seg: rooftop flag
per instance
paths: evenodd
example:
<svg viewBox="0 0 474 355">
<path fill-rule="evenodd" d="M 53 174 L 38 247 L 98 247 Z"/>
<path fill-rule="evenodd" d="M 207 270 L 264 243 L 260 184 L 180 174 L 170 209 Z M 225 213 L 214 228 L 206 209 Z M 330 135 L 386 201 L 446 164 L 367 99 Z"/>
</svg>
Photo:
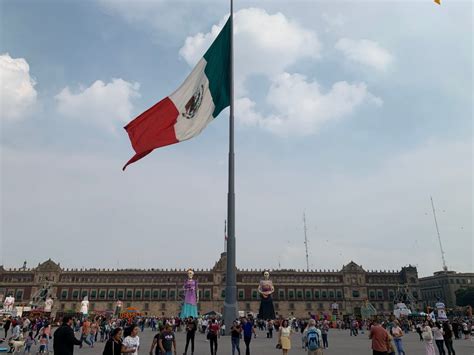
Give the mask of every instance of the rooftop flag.
<svg viewBox="0 0 474 355">
<path fill-rule="evenodd" d="M 127 162 L 123 169 L 152 152 L 154 149 L 186 140 L 198 135 L 223 109 L 230 105 L 230 20 L 228 20 L 216 39 L 183 83 L 176 91 L 141 114 L 124 127 L 128 134 L 133 148 L 136 154 Z"/>
</svg>

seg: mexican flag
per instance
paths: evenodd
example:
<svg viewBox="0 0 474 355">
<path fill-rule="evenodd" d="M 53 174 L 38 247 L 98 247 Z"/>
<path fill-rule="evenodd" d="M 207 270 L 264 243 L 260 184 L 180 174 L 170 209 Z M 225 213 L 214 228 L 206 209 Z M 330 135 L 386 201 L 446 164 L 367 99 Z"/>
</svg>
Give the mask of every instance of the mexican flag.
<svg viewBox="0 0 474 355">
<path fill-rule="evenodd" d="M 225 108 L 230 105 L 230 18 L 205 54 L 182 84 L 176 91 L 141 114 L 124 127 L 128 134 L 133 148 L 136 154 L 127 162 L 123 169 L 147 155 L 156 148 L 180 142 L 196 136 Z"/>
</svg>

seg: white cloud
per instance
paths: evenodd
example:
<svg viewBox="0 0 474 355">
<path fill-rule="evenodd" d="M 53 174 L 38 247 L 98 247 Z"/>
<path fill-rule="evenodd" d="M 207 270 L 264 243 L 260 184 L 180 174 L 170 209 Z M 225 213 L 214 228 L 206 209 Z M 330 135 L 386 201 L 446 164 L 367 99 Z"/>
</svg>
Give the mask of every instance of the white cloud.
<svg viewBox="0 0 474 355">
<path fill-rule="evenodd" d="M 365 102 L 369 102 L 381 105 L 382 101 L 370 93 L 364 83 L 350 84 L 344 81 L 335 83 L 327 93 L 322 92 L 320 85 L 315 81 L 309 82 L 304 75 L 284 73 L 275 78 L 270 87 L 266 100 L 274 113 L 264 117 L 255 110 L 256 104 L 248 98 L 239 99 L 236 103 L 236 116 L 241 124 L 249 126 L 259 126 L 269 131 L 282 136 L 293 135 L 305 136 L 317 133 L 322 125 L 331 120 L 337 120 L 344 116 L 349 115 L 359 106 Z"/>
<path fill-rule="evenodd" d="M 29 71 L 29 66 L 27 62 L 24 58 L 12 58 L 8 53 L 0 55 L 0 110 L 2 119 L 14 121 L 24 118 L 30 111 L 36 102 L 37 98 L 37 93 L 34 87 L 36 83 L 31 77 Z"/>
<path fill-rule="evenodd" d="M 376 42 L 367 39 L 357 40 L 342 38 L 336 43 L 335 48 L 342 52 L 348 59 L 357 63 L 365 65 L 377 69 L 375 70 L 383 71 L 387 70 L 390 65 L 393 61 L 393 56 Z"/>
<path fill-rule="evenodd" d="M 288 67 L 303 58 L 320 58 L 321 44 L 315 32 L 304 28 L 281 13 L 269 14 L 265 10 L 257 8 L 249 8 L 240 10 L 234 14 L 235 67 L 237 95 L 245 91 L 242 84 L 249 75 L 258 74 L 270 77 L 279 74 Z M 188 37 L 180 51 L 180 55 L 192 66 L 201 58 L 222 28 L 228 16 L 225 16 L 218 24 L 213 26 L 209 32 L 201 33 Z"/>
<path fill-rule="evenodd" d="M 304 28 L 281 13 L 271 14 L 260 8 L 249 8 L 238 11 L 234 16 L 235 59 L 236 110 L 236 117 L 243 126 L 257 126 L 276 134 L 284 136 L 293 135 L 305 136 L 317 133 L 324 123 L 350 114 L 363 103 L 370 101 L 380 105 L 382 101 L 371 94 L 364 83 L 353 84 L 343 81 L 335 83 L 327 93 L 323 93 L 317 81 L 309 82 L 304 75 L 286 73 L 287 68 L 305 58 L 318 59 L 321 55 L 321 45 L 315 32 Z M 191 67 L 199 60 L 217 36 L 227 20 L 227 15 L 207 33 L 201 33 L 188 37 L 179 52 Z M 270 112 L 264 115 L 258 111 L 256 102 L 247 97 L 246 79 L 253 75 L 263 75 L 271 82 L 265 98 Z"/>
<path fill-rule="evenodd" d="M 78 93 L 72 93 L 69 87 L 64 88 L 60 93 L 55 96 L 58 112 L 65 117 L 82 121 L 97 125 L 107 129 L 111 131 L 115 131 L 115 122 L 126 122 L 132 118 L 132 111 L 133 107 L 131 99 L 139 96 L 139 83 L 130 83 L 121 79 L 113 79 L 111 82 L 106 84 L 99 80 L 95 81 L 90 87 L 83 89 Z"/>
<path fill-rule="evenodd" d="M 331 27 L 341 27 L 345 25 L 346 21 L 345 17 L 341 14 L 339 13 L 336 15 L 330 15 L 327 13 L 323 13 L 321 17 L 326 24 L 327 24 L 326 31 L 329 31 Z"/>
</svg>

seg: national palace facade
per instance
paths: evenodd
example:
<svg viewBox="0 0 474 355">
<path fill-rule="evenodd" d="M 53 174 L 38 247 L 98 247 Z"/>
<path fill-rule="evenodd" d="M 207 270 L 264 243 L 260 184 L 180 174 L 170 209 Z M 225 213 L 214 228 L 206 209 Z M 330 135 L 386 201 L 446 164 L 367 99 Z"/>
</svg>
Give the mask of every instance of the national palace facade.
<svg viewBox="0 0 474 355">
<path fill-rule="evenodd" d="M 182 296 L 182 287 L 186 277 L 186 270 L 164 269 L 64 269 L 52 260 L 48 260 L 33 268 L 6 269 L 0 266 L 0 295 L 12 295 L 16 298 L 15 305 L 41 304 L 39 298 L 47 293 L 54 299 L 53 312 L 79 311 L 80 304 L 84 296 L 88 296 L 90 312 L 114 311 L 117 300 L 121 300 L 124 307 L 133 307 L 148 315 L 165 316 L 174 316 L 179 314 Z M 337 303 L 339 318 L 348 315 L 358 315 L 367 300 L 381 313 L 391 313 L 394 301 L 401 291 L 412 300 L 412 309 L 422 309 L 420 285 L 416 267 L 411 266 L 403 267 L 398 271 L 367 271 L 352 261 L 338 270 L 315 270 L 307 271 L 288 269 L 270 270 L 270 276 L 275 287 L 273 297 L 276 315 L 302 317 L 312 314 L 332 313 L 332 309 Z M 195 278 L 199 284 L 199 310 L 201 314 L 211 311 L 222 312 L 225 290 L 226 253 L 223 253 L 212 269 L 202 270 L 195 270 Z M 259 295 L 257 289 L 263 270 L 237 269 L 237 287 L 239 307 L 240 311 L 257 313 L 259 308 Z"/>
</svg>

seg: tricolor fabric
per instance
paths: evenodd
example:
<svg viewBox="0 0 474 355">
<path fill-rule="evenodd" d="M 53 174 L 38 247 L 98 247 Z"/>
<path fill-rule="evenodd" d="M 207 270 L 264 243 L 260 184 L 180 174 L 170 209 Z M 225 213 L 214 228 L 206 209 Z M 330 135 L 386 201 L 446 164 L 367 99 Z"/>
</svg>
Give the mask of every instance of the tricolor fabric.
<svg viewBox="0 0 474 355">
<path fill-rule="evenodd" d="M 174 93 L 159 102 L 140 115 L 124 127 L 128 134 L 133 148 L 136 154 L 127 162 L 123 169 L 150 153 L 156 148 L 180 142 L 191 138 L 197 135 L 225 108 L 230 105 L 230 19 L 229 19 L 214 42 L 183 83 Z"/>
</svg>

